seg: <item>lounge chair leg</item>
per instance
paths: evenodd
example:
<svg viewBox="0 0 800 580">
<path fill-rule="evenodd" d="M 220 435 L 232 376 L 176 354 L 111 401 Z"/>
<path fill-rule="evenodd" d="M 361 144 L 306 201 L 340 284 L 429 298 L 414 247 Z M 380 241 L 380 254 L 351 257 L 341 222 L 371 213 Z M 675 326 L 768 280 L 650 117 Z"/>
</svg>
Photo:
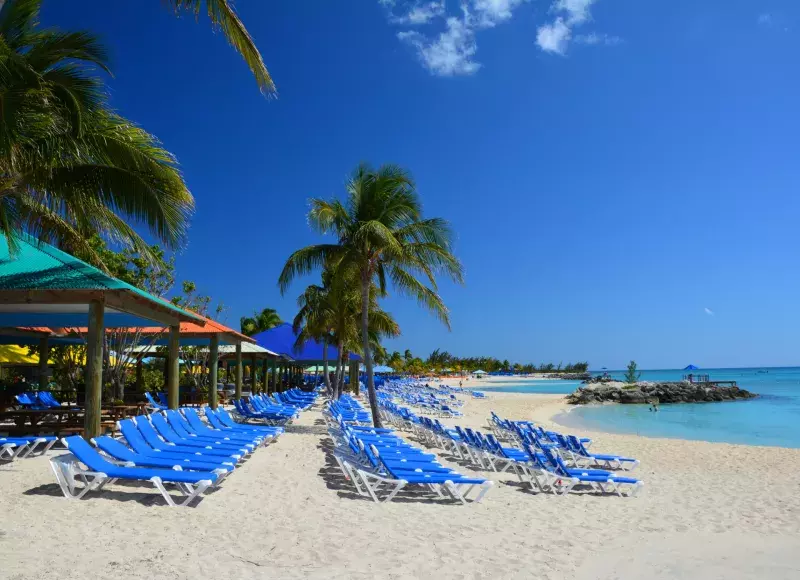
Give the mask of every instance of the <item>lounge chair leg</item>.
<svg viewBox="0 0 800 580">
<path fill-rule="evenodd" d="M 474 500 L 475 503 L 480 503 L 483 498 L 493 485 L 493 481 L 487 481 L 481 485 L 481 490 Z"/>
<path fill-rule="evenodd" d="M 383 502 L 387 503 L 391 501 L 401 489 L 403 489 L 408 483 L 404 480 L 398 480 L 395 488 L 391 491 L 389 495 L 384 498 Z"/>
</svg>

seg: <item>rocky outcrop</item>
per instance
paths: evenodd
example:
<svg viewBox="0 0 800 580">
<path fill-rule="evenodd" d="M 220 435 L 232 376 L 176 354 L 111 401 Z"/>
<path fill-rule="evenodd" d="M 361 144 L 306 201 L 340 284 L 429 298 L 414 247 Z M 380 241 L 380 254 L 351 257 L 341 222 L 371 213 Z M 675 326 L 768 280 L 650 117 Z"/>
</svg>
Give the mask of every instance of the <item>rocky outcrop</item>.
<svg viewBox="0 0 800 580">
<path fill-rule="evenodd" d="M 677 403 L 722 402 L 755 398 L 757 395 L 737 387 L 718 387 L 700 384 L 694 384 L 687 381 L 679 382 L 640 382 L 632 385 L 619 382 L 589 382 L 566 397 L 569 404 L 586 404 L 610 402 L 628 404 L 644 404 L 656 402 L 662 404 Z"/>
</svg>

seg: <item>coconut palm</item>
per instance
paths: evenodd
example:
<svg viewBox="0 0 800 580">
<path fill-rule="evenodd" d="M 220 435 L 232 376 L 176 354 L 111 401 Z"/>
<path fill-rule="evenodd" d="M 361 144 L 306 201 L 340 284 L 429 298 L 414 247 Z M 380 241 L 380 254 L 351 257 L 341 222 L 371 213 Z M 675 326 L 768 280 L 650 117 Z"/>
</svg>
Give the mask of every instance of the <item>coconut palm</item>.
<svg viewBox="0 0 800 580">
<path fill-rule="evenodd" d="M 430 310 L 449 327 L 448 311 L 437 292 L 436 275 L 442 273 L 457 281 L 462 282 L 462 266 L 452 253 L 452 235 L 447 221 L 437 218 L 423 219 L 421 204 L 412 179 L 404 170 L 392 165 L 383 166 L 376 170 L 362 164 L 347 183 L 347 201 L 313 199 L 308 217 L 310 225 L 322 233 L 334 233 L 338 243 L 313 245 L 296 251 L 288 258 L 279 279 L 279 286 L 284 293 L 294 278 L 308 273 L 327 264 L 333 264 L 338 270 L 353 272 L 358 278 L 361 297 L 361 337 L 371 408 L 375 425 L 380 425 L 374 382 L 368 327 L 373 287 L 384 293 L 390 281 L 397 292 L 414 297 L 423 306 Z M 425 278 L 429 286 L 418 279 Z"/>
<path fill-rule="evenodd" d="M 248 336 L 252 336 L 275 327 L 279 325 L 283 322 L 276 310 L 269 308 L 265 308 L 260 312 L 254 312 L 253 317 L 243 317 L 239 320 L 242 333 Z"/>
<path fill-rule="evenodd" d="M 300 345 L 310 337 L 323 343 L 323 363 L 325 375 L 326 387 L 335 399 L 340 396 L 344 379 L 345 357 L 348 351 L 362 352 L 359 323 L 361 310 L 360 290 L 356 280 L 351 277 L 339 276 L 330 267 L 322 271 L 322 285 L 309 285 L 298 299 L 299 310 L 294 320 L 293 326 L 297 336 L 296 345 Z M 369 316 L 368 329 L 370 344 L 379 347 L 381 338 L 398 336 L 399 327 L 391 315 L 380 308 L 377 302 L 380 292 L 373 287 Z M 334 375 L 335 379 L 333 387 L 329 382 L 327 360 L 327 348 L 329 344 L 335 344 L 337 348 L 337 358 Z"/>
<path fill-rule="evenodd" d="M 0 10 L 0 216 L 0 231 L 13 247 L 15 234 L 26 230 L 96 263 L 100 261 L 88 241 L 95 232 L 147 255 L 150 247 L 137 235 L 130 223 L 146 225 L 153 236 L 172 249 L 183 243 L 194 203 L 171 154 L 161 147 L 156 138 L 110 110 L 102 81 L 97 74 L 109 70 L 105 50 L 94 36 L 85 32 L 66 32 L 38 27 L 40 0 L 7 0 Z"/>
</svg>

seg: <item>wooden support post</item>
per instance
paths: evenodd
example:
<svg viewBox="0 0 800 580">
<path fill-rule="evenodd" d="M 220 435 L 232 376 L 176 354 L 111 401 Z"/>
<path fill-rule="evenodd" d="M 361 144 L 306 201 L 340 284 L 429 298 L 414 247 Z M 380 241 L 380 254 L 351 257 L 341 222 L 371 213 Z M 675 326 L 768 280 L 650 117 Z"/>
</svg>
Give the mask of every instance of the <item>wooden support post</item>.
<svg viewBox="0 0 800 580">
<path fill-rule="evenodd" d="M 235 390 L 235 399 L 241 399 L 242 395 L 243 371 L 242 349 L 241 342 L 237 342 L 236 347 Z"/>
<path fill-rule="evenodd" d="M 168 405 L 170 409 L 178 409 L 179 405 L 179 349 L 180 329 L 179 325 L 170 326 L 168 342 L 168 355 L 167 364 L 168 372 L 167 393 Z"/>
<path fill-rule="evenodd" d="M 47 337 L 45 337 L 40 339 L 39 348 L 39 390 L 49 390 L 49 379 L 48 381 L 49 371 L 48 363 L 49 357 L 49 342 Z"/>
<path fill-rule="evenodd" d="M 210 347 L 210 365 L 209 388 L 209 405 L 212 409 L 216 409 L 218 405 L 217 380 L 218 373 L 219 351 L 219 336 L 215 334 L 211 336 Z"/>
<path fill-rule="evenodd" d="M 100 435 L 102 383 L 103 341 L 105 332 L 104 321 L 104 303 L 98 300 L 89 303 L 86 364 L 85 375 L 85 401 L 84 438 L 89 440 Z"/>
<path fill-rule="evenodd" d="M 262 362 L 263 362 L 263 381 L 262 385 L 264 394 L 269 392 L 268 385 L 268 369 L 267 360 L 265 357 Z"/>
<path fill-rule="evenodd" d="M 258 390 L 257 377 L 257 360 L 254 354 L 251 360 L 251 393 L 258 393 L 259 389 Z"/>
<path fill-rule="evenodd" d="M 271 392 L 273 393 L 277 391 L 277 359 L 272 359 L 271 362 L 271 382 L 270 380 Z"/>
<path fill-rule="evenodd" d="M 141 394 L 144 388 L 143 367 L 143 356 L 138 356 L 136 363 L 136 376 L 135 385 L 138 392 Z"/>
</svg>

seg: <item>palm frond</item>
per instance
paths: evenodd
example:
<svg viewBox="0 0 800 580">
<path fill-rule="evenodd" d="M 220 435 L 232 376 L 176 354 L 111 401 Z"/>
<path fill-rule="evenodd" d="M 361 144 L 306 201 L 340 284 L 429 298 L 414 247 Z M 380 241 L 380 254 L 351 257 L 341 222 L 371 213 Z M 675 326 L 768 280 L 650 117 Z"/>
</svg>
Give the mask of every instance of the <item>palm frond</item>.
<svg viewBox="0 0 800 580">
<path fill-rule="evenodd" d="M 275 86 L 261 55 L 250 35 L 234 9 L 232 3 L 228 0 L 168 0 L 176 12 L 189 12 L 199 17 L 203 1 L 205 1 L 207 14 L 215 28 L 220 28 L 230 44 L 243 58 L 252 72 L 261 91 L 266 94 L 275 92 Z"/>
</svg>

